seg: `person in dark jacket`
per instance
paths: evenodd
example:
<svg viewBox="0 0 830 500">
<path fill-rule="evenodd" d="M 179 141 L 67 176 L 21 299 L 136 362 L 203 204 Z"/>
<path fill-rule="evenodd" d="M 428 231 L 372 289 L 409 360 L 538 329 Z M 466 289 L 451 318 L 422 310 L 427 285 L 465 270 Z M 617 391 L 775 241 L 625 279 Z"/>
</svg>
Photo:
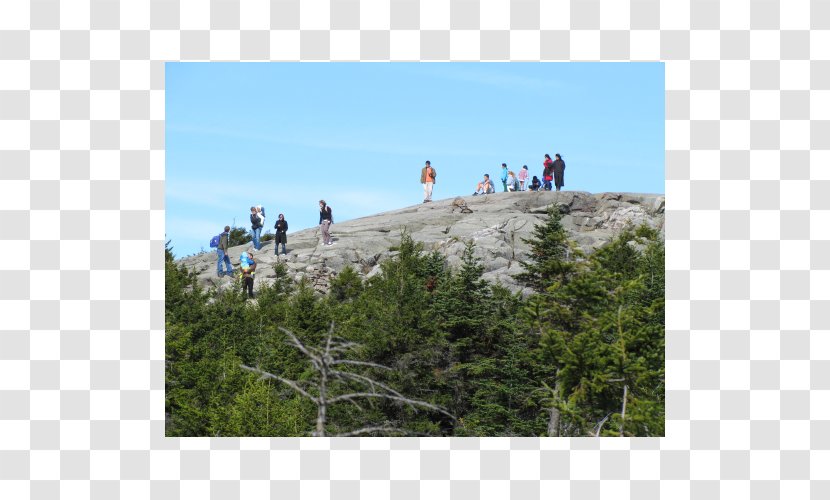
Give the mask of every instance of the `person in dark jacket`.
<svg viewBox="0 0 830 500">
<path fill-rule="evenodd" d="M 551 182 L 553 179 L 553 162 L 548 154 L 545 154 L 545 159 L 543 163 L 543 175 L 544 189 L 548 191 L 552 190 Z"/>
<path fill-rule="evenodd" d="M 232 276 L 233 273 L 230 259 L 228 255 L 229 235 L 230 227 L 225 225 L 224 232 L 220 234 L 220 239 L 217 248 L 217 255 L 218 259 L 217 264 L 217 273 L 218 277 L 226 276 Z M 225 264 L 226 272 L 223 273 L 222 268 L 223 261 Z"/>
<path fill-rule="evenodd" d="M 287 234 L 288 226 L 283 214 L 279 214 L 278 219 L 274 227 L 276 231 L 274 242 L 275 251 L 275 255 L 278 255 L 278 248 L 279 244 L 282 244 L 282 251 L 283 255 L 286 255 Z"/>
<path fill-rule="evenodd" d="M 556 159 L 553 163 L 553 173 L 556 191 L 560 191 L 560 190 L 564 185 L 564 176 L 565 164 L 561 157 L 559 153 L 555 154 Z"/>
<path fill-rule="evenodd" d="M 263 224 L 263 219 L 255 207 L 251 207 L 250 221 L 252 225 L 252 235 L 253 245 L 256 250 L 261 250 L 260 235 L 262 230 Z"/>
<path fill-rule="evenodd" d="M 539 191 L 542 185 L 540 181 L 537 176 L 533 175 L 532 181 L 529 187 L 530 191 Z"/>
<path fill-rule="evenodd" d="M 327 206 L 325 200 L 319 200 L 320 214 L 320 227 L 323 240 L 323 244 L 329 246 L 334 244 L 330 234 L 330 227 L 333 222 L 331 207 Z"/>
</svg>

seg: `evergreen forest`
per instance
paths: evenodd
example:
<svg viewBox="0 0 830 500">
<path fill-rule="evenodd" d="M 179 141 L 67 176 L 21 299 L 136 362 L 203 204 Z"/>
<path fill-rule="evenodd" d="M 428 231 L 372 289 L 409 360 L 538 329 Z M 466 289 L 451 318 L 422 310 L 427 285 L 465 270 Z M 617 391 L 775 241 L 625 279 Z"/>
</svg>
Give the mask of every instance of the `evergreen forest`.
<svg viewBox="0 0 830 500">
<path fill-rule="evenodd" d="M 277 264 L 274 283 L 258 288 L 256 300 L 246 300 L 240 286 L 225 292 L 200 287 L 194 275 L 176 262 L 169 241 L 166 250 L 166 435 L 179 436 L 663 436 L 665 427 L 664 364 L 664 243 L 661 234 L 645 226 L 626 229 L 606 245 L 586 256 L 567 237 L 558 209 L 552 208 L 526 241 L 532 250 L 518 279 L 533 292 L 523 296 L 482 280 L 483 268 L 468 242 L 459 270 L 450 270 L 441 254 L 426 251 L 405 233 L 378 275 L 365 279 L 347 267 L 332 280 L 326 296 L 314 291 L 308 282 L 294 283 L 284 265 Z"/>
</svg>

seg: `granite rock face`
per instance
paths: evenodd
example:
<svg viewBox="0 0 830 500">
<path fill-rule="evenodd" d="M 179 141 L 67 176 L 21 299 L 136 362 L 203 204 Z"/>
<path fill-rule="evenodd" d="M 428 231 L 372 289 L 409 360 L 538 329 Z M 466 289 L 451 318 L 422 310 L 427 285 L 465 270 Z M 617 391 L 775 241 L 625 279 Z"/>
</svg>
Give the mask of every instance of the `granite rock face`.
<svg viewBox="0 0 830 500">
<path fill-rule="evenodd" d="M 428 251 L 436 250 L 446 257 L 450 266 L 456 268 L 460 265 L 465 241 L 474 240 L 476 253 L 485 269 L 484 278 L 492 282 L 498 282 L 515 291 L 523 290 L 514 277 L 523 270 L 519 263 L 527 257 L 529 248 L 521 239 L 530 237 L 534 226 L 544 220 L 547 208 L 552 205 L 559 206 L 564 215 L 563 224 L 572 239 L 587 253 L 604 244 L 626 227 L 645 224 L 664 233 L 665 196 L 656 194 L 563 192 L 512 192 L 441 200 L 333 224 L 331 230 L 335 245 L 322 246 L 318 227 L 288 233 L 288 256 L 275 256 L 273 242 L 266 242 L 260 251 L 253 252 L 258 265 L 256 285 L 272 281 L 274 276 L 273 266 L 279 259 L 286 263 L 290 273 L 297 282 L 305 276 L 318 291 L 326 292 L 329 280 L 346 266 L 352 266 L 361 276 L 368 277 L 380 272 L 380 263 L 394 255 L 404 229 Z M 224 288 L 234 286 L 231 278 L 217 278 L 216 273 L 216 254 L 211 252 L 179 260 L 187 267 L 197 272 L 203 285 Z M 228 249 L 235 269 L 242 251 L 253 247 L 246 245 Z"/>
</svg>

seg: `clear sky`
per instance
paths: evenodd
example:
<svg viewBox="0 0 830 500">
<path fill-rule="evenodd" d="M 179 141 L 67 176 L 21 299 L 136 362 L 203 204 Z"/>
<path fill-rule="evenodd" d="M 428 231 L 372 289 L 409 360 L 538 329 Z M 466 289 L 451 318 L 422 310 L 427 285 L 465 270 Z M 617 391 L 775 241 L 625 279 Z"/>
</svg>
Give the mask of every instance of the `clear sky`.
<svg viewBox="0 0 830 500">
<path fill-rule="evenodd" d="M 514 172 L 526 164 L 532 175 L 541 176 L 543 155 L 560 153 L 566 163 L 565 190 L 664 193 L 664 64 L 656 63 L 166 63 L 166 232 L 178 257 L 209 249 L 209 239 L 234 223 L 249 228 L 250 206 L 260 204 L 266 207 L 266 229 L 272 229 L 278 213 L 284 213 L 291 232 L 317 225 L 319 199 L 326 199 L 337 222 L 423 202 L 420 171 L 427 159 L 437 171 L 433 200 L 471 194 L 485 172 L 498 179 L 503 161 Z"/>
</svg>

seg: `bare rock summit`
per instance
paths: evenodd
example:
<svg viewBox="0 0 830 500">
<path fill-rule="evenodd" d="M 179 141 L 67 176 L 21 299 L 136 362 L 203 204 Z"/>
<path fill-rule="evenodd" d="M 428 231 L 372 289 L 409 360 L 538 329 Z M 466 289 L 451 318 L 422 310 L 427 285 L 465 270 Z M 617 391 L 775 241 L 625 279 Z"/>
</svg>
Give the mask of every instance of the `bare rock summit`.
<svg viewBox="0 0 830 500">
<path fill-rule="evenodd" d="M 446 257 L 450 266 L 456 268 L 460 265 L 465 242 L 471 240 L 475 243 L 475 253 L 484 267 L 484 279 L 502 284 L 513 291 L 523 290 L 514 277 L 523 270 L 519 263 L 528 257 L 529 246 L 521 240 L 530 237 L 534 226 L 543 221 L 549 206 L 557 205 L 564 215 L 562 222 L 572 239 L 588 253 L 606 243 L 623 229 L 644 224 L 664 232 L 665 196 L 661 194 L 562 192 L 513 192 L 440 200 L 333 224 L 331 230 L 335 245 L 322 246 L 318 227 L 301 230 L 288 235 L 288 256 L 275 256 L 273 242 L 266 242 L 260 251 L 253 251 L 257 264 L 257 285 L 274 280 L 273 265 L 279 260 L 285 262 L 293 279 L 299 281 L 305 276 L 318 291 L 325 292 L 328 287 L 328 280 L 349 265 L 365 278 L 380 273 L 380 263 L 394 255 L 403 231 L 407 231 L 416 242 L 422 242 L 426 251 L 436 250 Z M 216 254 L 209 252 L 177 261 L 197 273 L 201 284 L 221 288 L 233 287 L 231 278 L 217 278 L 216 273 Z M 249 244 L 228 249 L 231 259 L 237 269 L 241 252 L 252 248 Z"/>
</svg>

